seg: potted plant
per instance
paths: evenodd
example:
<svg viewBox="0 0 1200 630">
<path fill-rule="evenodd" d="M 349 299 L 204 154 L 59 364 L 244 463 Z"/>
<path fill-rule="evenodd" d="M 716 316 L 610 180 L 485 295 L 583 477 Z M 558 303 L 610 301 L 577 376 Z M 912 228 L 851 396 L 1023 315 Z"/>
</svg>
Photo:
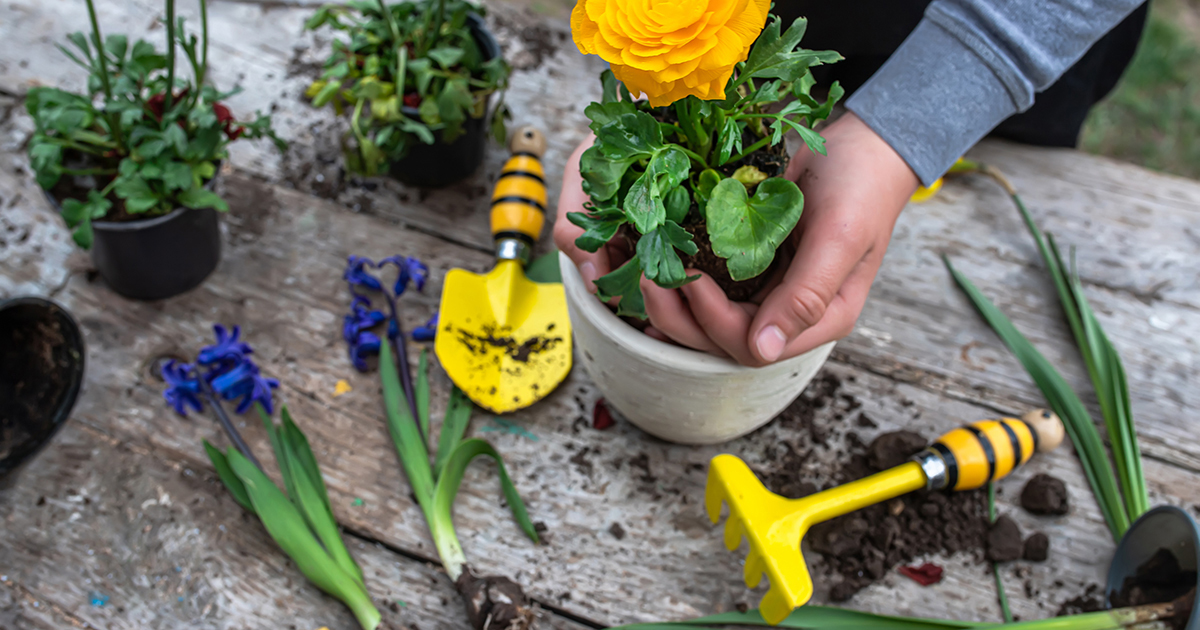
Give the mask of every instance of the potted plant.
<svg viewBox="0 0 1200 630">
<path fill-rule="evenodd" d="M 811 67 L 841 59 L 837 53 L 799 48 L 807 22 L 799 18 L 783 33 L 778 16 L 767 20 L 767 1 L 754 0 L 714 12 L 684 12 L 647 18 L 661 21 L 653 38 L 611 12 L 617 4 L 580 0 L 572 16 L 572 35 L 581 52 L 600 54 L 612 67 L 602 75 L 603 99 L 585 108 L 596 139 L 579 160 L 587 211 L 568 214 L 568 219 L 584 231 L 575 244 L 589 252 L 614 242 L 630 254 L 624 265 L 595 281 L 600 301 L 616 301 L 617 316 L 646 318 L 640 285 L 643 276 L 664 288 L 678 288 L 695 279 L 684 272 L 690 267 L 709 273 L 734 301 L 745 301 L 764 287 L 783 245 L 801 216 L 804 198 L 796 184 L 782 177 L 788 162 L 783 136 L 794 129 L 812 152 L 824 154 L 824 141 L 812 126 L 828 116 L 843 90 L 835 83 L 823 103 L 812 97 Z M 832 349 L 830 344 L 787 361 L 756 369 L 654 340 L 619 320 L 587 291 L 573 265 L 564 259 L 563 276 L 577 341 L 590 374 L 615 408 L 641 428 L 672 441 L 699 443 L 721 442 L 755 429 L 779 412 L 801 392 Z"/>
<path fill-rule="evenodd" d="M 36 125 L 28 150 L 31 165 L 50 202 L 60 210 L 79 247 L 91 248 L 94 264 L 109 286 L 126 297 L 149 300 L 167 298 L 197 286 L 217 265 L 221 251 L 216 211 L 228 211 L 227 205 L 211 188 L 229 143 L 240 138 L 270 137 L 282 151 L 286 145 L 272 133 L 269 116 L 259 115 L 253 122 L 239 123 L 221 101 L 238 92 L 220 92 L 205 83 L 208 61 L 207 2 L 200 0 L 201 32 L 199 39 L 185 32 L 183 18 L 176 19 L 174 0 L 166 0 L 166 55 L 142 39 L 130 45 L 126 35 L 102 36 L 92 0 L 86 2 L 92 29 L 89 37 L 77 32 L 67 37 L 79 51 L 58 47 L 66 56 L 89 72 L 84 94 L 48 87 L 33 88 L 27 93 L 26 106 Z M 176 50 L 182 50 L 192 70 L 191 80 L 176 75 Z"/>
<path fill-rule="evenodd" d="M 315 107 L 331 106 L 339 115 L 350 113 L 350 130 L 343 145 L 348 171 L 365 176 L 386 172 L 406 184 L 425 187 L 445 186 L 470 176 L 482 162 L 488 132 L 502 143 L 506 135 L 504 121 L 508 113 L 502 101 L 490 109 L 491 96 L 506 89 L 510 72 L 497 43 L 482 21 L 483 9 L 462 0 L 429 0 L 388 5 L 382 0 L 365 0 L 322 7 L 306 22 L 306 29 L 330 28 L 346 35 L 346 39 L 335 39 L 322 76 L 306 91 Z"/>
</svg>

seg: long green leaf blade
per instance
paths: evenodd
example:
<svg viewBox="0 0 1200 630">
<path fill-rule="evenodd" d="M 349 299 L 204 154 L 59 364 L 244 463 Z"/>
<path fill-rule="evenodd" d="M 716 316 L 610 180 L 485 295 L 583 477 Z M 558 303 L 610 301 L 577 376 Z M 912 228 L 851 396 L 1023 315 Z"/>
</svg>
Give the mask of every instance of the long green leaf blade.
<svg viewBox="0 0 1200 630">
<path fill-rule="evenodd" d="M 457 386 L 453 386 L 451 390 L 447 408 L 440 431 L 438 448 L 434 461 L 434 479 L 440 479 L 447 459 L 461 441 L 468 425 L 473 408 L 471 401 Z"/>
<path fill-rule="evenodd" d="M 431 444 L 430 435 L 430 387 L 428 373 L 429 367 L 427 355 L 427 350 L 423 349 L 420 354 L 417 378 L 414 394 L 421 431 L 427 442 Z"/>
<path fill-rule="evenodd" d="M 399 378 L 396 364 L 389 341 L 385 336 L 382 340 L 379 367 L 385 405 L 387 425 L 413 493 L 424 510 L 428 511 L 433 506 L 434 490 L 433 477 L 427 450 L 419 429 L 409 409 Z"/>
<path fill-rule="evenodd" d="M 944 261 L 956 282 L 969 297 L 979 312 L 1027 371 L 1054 411 L 1062 420 L 1067 433 L 1076 449 L 1085 473 L 1092 487 L 1114 540 L 1118 540 L 1129 526 L 1128 515 L 1123 506 L 1115 478 L 1097 429 L 1082 402 L 1054 367 L 1015 327 L 1008 318 L 944 257 Z"/>
<path fill-rule="evenodd" d="M 284 488 L 288 497 L 295 499 L 296 495 L 292 480 L 292 475 L 288 465 L 289 461 L 284 451 L 285 447 L 273 420 L 266 412 L 261 404 L 256 404 L 255 408 L 260 417 L 269 438 L 282 479 L 284 483 Z"/>
<path fill-rule="evenodd" d="M 878 615 L 846 609 L 809 605 L 796 609 L 784 620 L 774 627 L 793 629 L 848 630 L 948 630 L 987 627 L 995 624 Z M 694 628 L 707 628 L 721 625 L 770 626 L 755 609 L 744 612 L 727 612 L 686 621 L 633 624 L 619 627 L 611 630 L 688 630 Z"/>
<path fill-rule="evenodd" d="M 292 471 L 295 494 L 293 501 L 334 561 L 348 574 L 361 584 L 366 585 L 360 568 L 350 555 L 341 538 L 337 523 L 333 516 L 320 472 L 313 458 L 311 472 L 307 468 L 299 449 L 303 449 L 311 459 L 312 454 L 303 435 L 291 420 L 290 414 L 284 408 L 281 440 L 288 469 Z"/>
<path fill-rule="evenodd" d="M 282 405 L 281 410 L 281 436 L 283 443 L 287 444 L 295 456 L 294 460 L 298 466 L 293 469 L 306 474 L 315 487 L 322 501 L 327 508 L 332 511 L 325 484 L 307 438 L 294 422 L 286 405 Z"/>
<path fill-rule="evenodd" d="M 504 496 L 519 526 L 532 541 L 538 542 L 539 538 L 517 490 L 509 477 L 499 453 L 485 440 L 473 438 L 461 442 L 448 457 L 435 491 L 435 512 L 449 521 L 454 500 L 466 468 L 475 457 L 482 455 L 490 456 L 496 462 Z"/>
<path fill-rule="evenodd" d="M 203 446 L 219 477 L 237 503 L 250 512 L 255 512 L 244 485 L 234 473 L 228 462 L 227 458 L 214 446 L 206 440 L 203 440 Z"/>
<path fill-rule="evenodd" d="M 372 630 L 378 626 L 381 616 L 372 603 L 364 587 L 342 569 L 317 542 L 298 510 L 266 475 L 231 447 L 226 455 L 232 469 L 245 486 L 253 506 L 268 533 L 308 579 L 320 589 L 337 598 L 351 608 L 363 629 Z"/>
</svg>

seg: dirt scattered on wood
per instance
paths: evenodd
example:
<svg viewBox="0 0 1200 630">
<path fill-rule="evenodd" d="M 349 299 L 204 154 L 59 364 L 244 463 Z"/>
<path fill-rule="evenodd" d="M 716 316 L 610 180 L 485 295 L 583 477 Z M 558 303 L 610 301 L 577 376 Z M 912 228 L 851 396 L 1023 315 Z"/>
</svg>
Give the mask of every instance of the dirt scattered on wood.
<svg viewBox="0 0 1200 630">
<path fill-rule="evenodd" d="M 1083 593 L 1065 601 L 1056 612 L 1056 616 L 1065 616 L 1106 610 L 1102 587 L 1097 584 L 1089 584 Z"/>
<path fill-rule="evenodd" d="M 1033 562 L 1043 562 L 1048 558 L 1049 546 L 1050 543 L 1049 538 L 1045 533 L 1039 532 L 1035 532 L 1026 539 L 1023 545 L 1022 559 Z"/>
<path fill-rule="evenodd" d="M 465 603 L 468 616 L 474 630 L 525 630 L 532 627 L 534 615 L 530 602 L 520 585 L 507 577 L 499 576 L 475 576 L 467 566 L 456 582 L 456 587 Z"/>
<path fill-rule="evenodd" d="M 986 536 L 986 556 L 988 560 L 995 562 L 1007 562 L 1015 560 L 1021 557 L 1024 547 L 1020 530 L 1016 522 L 1006 515 L 1000 515 L 991 525 Z"/>
<path fill-rule="evenodd" d="M 1024 509 L 1033 514 L 1040 515 L 1066 515 L 1070 509 L 1066 484 L 1060 479 L 1043 473 L 1036 475 L 1027 482 L 1021 494 L 1020 500 Z"/>
</svg>

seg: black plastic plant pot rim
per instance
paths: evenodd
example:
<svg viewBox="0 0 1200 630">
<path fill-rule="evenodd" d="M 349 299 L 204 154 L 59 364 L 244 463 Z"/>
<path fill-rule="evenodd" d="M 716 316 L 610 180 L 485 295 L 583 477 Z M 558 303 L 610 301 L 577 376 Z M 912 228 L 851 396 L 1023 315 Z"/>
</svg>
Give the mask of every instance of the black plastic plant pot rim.
<svg viewBox="0 0 1200 630">
<path fill-rule="evenodd" d="M 1200 568 L 1200 527 L 1192 516 L 1182 509 L 1174 506 L 1160 506 L 1150 510 L 1137 519 L 1124 535 L 1118 545 L 1109 568 L 1105 592 L 1106 605 L 1110 607 L 1113 594 L 1121 590 L 1126 578 L 1136 574 L 1137 569 L 1161 549 L 1167 549 L 1174 554 L 1182 570 L 1195 571 Z M 1200 608 L 1194 605 L 1185 630 L 1200 630 Z"/>
<path fill-rule="evenodd" d="M 49 418 L 45 418 L 44 426 L 29 443 L 17 446 L 0 443 L 0 450 L 6 453 L 0 460 L 0 481 L 13 481 L 18 471 L 34 459 L 39 452 L 51 441 L 69 417 L 74 407 L 83 383 L 86 359 L 86 347 L 82 332 L 76 320 L 65 308 L 50 300 L 38 297 L 23 296 L 0 301 L 0 323 L 4 323 L 13 310 L 27 308 L 40 309 L 58 322 L 64 345 L 69 348 L 70 365 L 65 368 L 69 371 L 66 383 Z M 18 435 L 27 432 L 0 430 L 0 439 L 5 435 Z M 0 428 L 14 416 L 0 417 Z"/>
</svg>

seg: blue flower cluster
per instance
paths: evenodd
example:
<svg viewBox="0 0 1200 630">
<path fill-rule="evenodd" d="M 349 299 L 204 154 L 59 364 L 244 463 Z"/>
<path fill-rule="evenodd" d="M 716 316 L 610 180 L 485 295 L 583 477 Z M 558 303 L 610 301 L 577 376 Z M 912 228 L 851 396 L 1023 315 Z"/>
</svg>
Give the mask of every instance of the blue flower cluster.
<svg viewBox="0 0 1200 630">
<path fill-rule="evenodd" d="M 348 284 L 352 295 L 351 310 L 343 319 L 343 337 L 348 345 L 350 361 L 360 371 L 368 371 L 367 357 L 377 355 L 381 346 L 381 338 L 372 330 L 384 321 L 388 322 L 387 333 L 390 339 L 395 339 L 400 333 L 396 316 L 396 300 L 412 286 L 418 291 L 423 291 L 428 275 L 428 267 L 414 257 L 392 256 L 381 260 L 377 263 L 365 257 L 353 255 L 347 258 L 347 265 L 343 277 Z M 429 323 L 413 331 L 413 340 L 424 341 L 432 340 L 436 327 L 437 318 L 436 313 Z M 397 278 L 389 290 L 371 270 L 383 270 L 388 264 L 397 268 Z M 382 294 L 390 313 L 373 308 L 371 299 L 363 292 L 372 292 Z"/>
<path fill-rule="evenodd" d="M 202 411 L 201 393 L 207 388 L 225 400 L 241 399 L 236 408 L 236 413 L 244 413 L 256 402 L 261 404 L 269 415 L 273 410 L 272 390 L 277 388 L 280 383 L 276 379 L 264 377 L 258 366 L 248 356 L 254 352 L 248 344 L 240 340 L 240 327 L 234 326 L 231 331 L 219 324 L 213 326 L 217 343 L 202 348 L 197 357 L 196 363 L 185 363 L 174 360 L 166 361 L 161 368 L 161 373 L 167 384 L 163 394 L 167 402 L 181 415 L 185 416 L 189 407 L 197 411 Z"/>
</svg>

